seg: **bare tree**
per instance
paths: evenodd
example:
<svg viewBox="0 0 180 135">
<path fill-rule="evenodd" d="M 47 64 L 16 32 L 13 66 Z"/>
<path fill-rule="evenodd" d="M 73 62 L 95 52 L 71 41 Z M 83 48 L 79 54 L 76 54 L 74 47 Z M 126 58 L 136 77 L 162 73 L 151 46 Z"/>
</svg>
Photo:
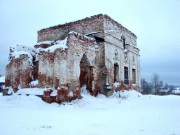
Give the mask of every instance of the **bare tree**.
<svg viewBox="0 0 180 135">
<path fill-rule="evenodd" d="M 157 92 L 160 87 L 160 83 L 159 76 L 158 74 L 153 74 L 152 79 L 152 84 L 156 94 L 156 92 Z"/>
<path fill-rule="evenodd" d="M 159 87 L 163 87 L 164 86 L 163 81 L 160 81 L 159 83 Z"/>
<path fill-rule="evenodd" d="M 153 93 L 152 88 L 152 84 L 147 81 L 143 78 L 141 79 L 141 83 L 142 93 L 145 94 L 152 94 Z"/>
<path fill-rule="evenodd" d="M 173 90 L 175 86 L 173 85 L 169 85 L 170 90 Z"/>
<path fill-rule="evenodd" d="M 169 87 L 167 83 L 165 85 L 165 89 L 168 89 Z"/>
</svg>

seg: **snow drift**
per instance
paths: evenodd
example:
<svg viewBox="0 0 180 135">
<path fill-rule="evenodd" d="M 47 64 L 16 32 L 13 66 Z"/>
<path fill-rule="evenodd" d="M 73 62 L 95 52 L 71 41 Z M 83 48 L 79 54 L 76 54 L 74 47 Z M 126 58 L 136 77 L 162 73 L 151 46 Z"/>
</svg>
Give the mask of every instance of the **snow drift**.
<svg viewBox="0 0 180 135">
<path fill-rule="evenodd" d="M 114 93 L 111 97 L 106 97 L 100 94 L 96 97 L 90 96 L 86 90 L 82 88 L 82 95 L 84 97 L 80 100 L 75 100 L 71 102 L 66 102 L 62 104 L 52 103 L 54 104 L 49 104 L 44 102 L 39 98 L 33 95 L 25 96 L 27 95 L 19 95 L 15 94 L 11 96 L 0 96 L 0 107 L 1 109 L 0 114 L 1 118 L 0 127 L 0 135 L 16 135 L 14 134 L 22 135 L 26 134 L 27 135 L 45 135 L 43 134 L 50 135 L 67 135 L 77 135 L 81 134 L 86 135 L 110 135 L 114 134 L 131 135 L 179 135 L 180 131 L 179 124 L 180 126 L 180 97 L 175 95 L 165 96 L 142 95 L 134 90 Z"/>
</svg>

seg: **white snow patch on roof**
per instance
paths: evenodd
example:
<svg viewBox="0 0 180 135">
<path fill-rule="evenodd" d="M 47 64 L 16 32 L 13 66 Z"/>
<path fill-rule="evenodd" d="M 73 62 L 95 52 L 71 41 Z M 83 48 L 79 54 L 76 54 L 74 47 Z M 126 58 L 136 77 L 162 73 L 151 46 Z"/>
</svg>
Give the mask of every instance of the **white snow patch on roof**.
<svg viewBox="0 0 180 135">
<path fill-rule="evenodd" d="M 15 52 L 27 52 L 32 55 L 35 55 L 36 51 L 35 48 L 29 47 L 30 46 L 18 45 L 13 46 L 15 47 L 11 47 L 12 51 Z"/>
<path fill-rule="evenodd" d="M 63 39 L 65 40 L 61 40 L 53 41 L 53 43 L 54 45 L 40 51 L 50 52 L 54 52 L 55 50 L 59 48 L 64 49 L 68 48 L 67 45 L 67 38 Z"/>
<path fill-rule="evenodd" d="M 96 31 L 92 32 L 85 34 L 85 36 L 87 36 L 93 34 L 102 33 L 104 31 Z"/>
<path fill-rule="evenodd" d="M 47 44 L 48 45 L 52 45 L 50 44 L 54 41 L 41 41 L 43 42 L 39 42 L 35 45 Z"/>
<path fill-rule="evenodd" d="M 74 31 L 70 31 L 72 32 L 69 32 L 69 34 L 75 34 L 79 36 L 81 36 L 89 40 L 91 40 L 95 41 L 95 39 L 93 38 L 82 34 Z"/>
<path fill-rule="evenodd" d="M 11 57 L 9 58 L 9 62 L 13 57 L 15 59 L 20 58 L 21 55 L 28 55 L 28 60 L 30 63 L 30 65 L 32 65 L 32 61 L 33 57 L 31 56 L 36 56 L 37 54 L 36 50 L 33 48 L 22 45 L 15 45 L 15 46 L 10 48 L 12 52 L 10 52 Z"/>
<path fill-rule="evenodd" d="M 15 58 L 15 59 L 20 57 L 22 55 L 27 54 L 28 56 L 28 57 L 32 58 L 32 57 L 28 52 L 22 51 L 16 52 L 18 51 L 14 52 L 12 56 L 16 57 Z"/>
</svg>

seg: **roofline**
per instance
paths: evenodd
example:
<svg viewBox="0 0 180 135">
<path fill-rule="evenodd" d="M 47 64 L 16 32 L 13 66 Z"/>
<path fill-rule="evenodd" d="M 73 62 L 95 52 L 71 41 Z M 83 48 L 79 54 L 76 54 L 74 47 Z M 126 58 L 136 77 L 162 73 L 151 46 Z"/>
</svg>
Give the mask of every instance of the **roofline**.
<svg viewBox="0 0 180 135">
<path fill-rule="evenodd" d="M 105 14 L 104 17 L 111 20 L 112 22 L 116 24 L 119 28 L 123 29 L 128 32 L 130 33 L 128 34 L 130 34 L 136 38 L 138 37 L 135 35 L 135 34 L 125 27 L 118 22 L 113 19 L 109 16 Z"/>
<path fill-rule="evenodd" d="M 87 17 L 86 18 L 71 22 L 63 24 L 61 24 L 53 26 L 46 28 L 44 28 L 38 31 L 38 33 L 46 31 L 53 29 L 56 29 L 60 27 L 64 27 L 68 25 L 69 25 L 83 21 L 92 19 L 98 17 L 98 18 L 103 17 L 103 20 L 105 18 L 109 19 L 114 23 L 120 28 L 123 29 L 136 38 L 138 37 L 132 32 L 125 27 L 123 26 L 119 23 L 113 19 L 109 16 L 105 14 L 98 14 L 93 16 Z"/>
<path fill-rule="evenodd" d="M 99 17 L 104 15 L 102 14 L 97 14 L 99 15 L 89 16 L 91 17 L 86 17 L 86 18 L 75 21 L 67 23 L 57 25 L 46 28 L 44 28 L 38 31 L 38 32 L 47 31 L 45 30 L 55 29 L 60 27 L 64 27 L 64 26 L 72 24 L 77 23 L 81 21 L 92 19 L 96 17 Z"/>
</svg>

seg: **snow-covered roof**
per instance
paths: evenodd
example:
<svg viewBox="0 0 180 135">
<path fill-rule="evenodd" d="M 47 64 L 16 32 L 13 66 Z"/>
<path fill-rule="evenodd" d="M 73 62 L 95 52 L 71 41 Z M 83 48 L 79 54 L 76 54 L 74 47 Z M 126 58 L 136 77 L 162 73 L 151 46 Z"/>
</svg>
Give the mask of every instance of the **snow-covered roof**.
<svg viewBox="0 0 180 135">
<path fill-rule="evenodd" d="M 45 45 L 51 45 L 53 41 L 41 41 L 43 42 L 39 42 L 35 45 L 47 44 Z"/>
<path fill-rule="evenodd" d="M 35 48 L 29 47 L 22 45 L 17 45 L 10 48 L 11 49 L 10 54 L 10 59 L 9 57 L 10 62 L 13 58 L 15 59 L 20 58 L 20 56 L 24 54 L 27 55 L 28 55 L 29 61 L 31 66 L 32 64 L 33 56 L 35 59 L 35 61 L 38 61 L 39 58 L 38 53 L 42 51 L 47 52 L 54 52 L 55 50 L 60 48 L 60 49 L 64 50 L 68 48 L 67 43 L 68 37 L 67 37 L 63 40 L 46 41 L 39 42 L 35 45 L 41 45 L 43 44 L 48 45 L 47 48 L 44 48 L 40 46 L 41 47 Z M 95 41 L 95 39 L 82 34 L 74 31 L 72 31 L 67 34 L 71 35 L 75 35 L 78 36 L 80 40 L 84 40 Z M 96 49 L 99 47 L 95 46 Z"/>
<path fill-rule="evenodd" d="M 10 50 L 10 56 L 9 61 L 11 61 L 13 57 L 15 59 L 20 58 L 21 55 L 28 55 L 28 60 L 30 63 L 31 66 L 32 64 L 33 55 L 34 56 L 38 55 L 37 54 L 36 50 L 34 48 L 22 45 L 16 45 L 10 48 L 11 52 Z"/>
<path fill-rule="evenodd" d="M 168 89 L 163 88 L 158 91 L 160 92 L 169 92 L 169 89 Z"/>
<path fill-rule="evenodd" d="M 49 45 L 49 47 L 44 49 L 43 48 L 39 48 L 39 51 L 52 52 L 56 51 L 55 50 L 59 48 L 63 50 L 67 49 L 68 48 L 67 43 L 68 37 L 67 37 L 63 40 L 49 41 L 43 41 L 36 44 L 38 45 L 45 44 Z M 67 34 L 71 35 L 75 35 L 82 38 L 79 39 L 83 39 L 91 41 L 95 41 L 95 39 L 82 34 L 74 31 L 72 31 Z"/>
<path fill-rule="evenodd" d="M 29 61 L 31 64 L 32 62 L 32 56 L 29 52 L 23 51 L 18 51 L 20 52 L 16 51 L 14 52 L 13 52 L 12 56 L 16 59 L 21 57 L 19 56 L 26 54 L 24 55 L 28 55 Z"/>
<path fill-rule="evenodd" d="M 51 46 L 45 49 L 40 50 L 42 51 L 49 52 L 53 52 L 57 49 L 60 48 L 64 50 L 64 49 L 68 48 L 67 45 L 67 38 L 66 38 L 63 40 L 51 41 L 51 44 L 53 44 L 53 46 Z"/>
<path fill-rule="evenodd" d="M 12 47 L 11 46 L 12 53 L 11 51 L 12 55 L 16 55 L 13 53 L 16 53 L 17 55 L 19 54 L 15 52 L 20 52 L 18 53 L 20 54 L 25 54 L 30 53 L 28 54 L 35 55 L 36 54 L 36 50 L 33 48 L 28 46 L 22 45 L 16 45 Z M 17 56 L 17 57 L 18 57 L 19 56 Z"/>
<path fill-rule="evenodd" d="M 74 31 L 70 31 L 72 32 L 69 32 L 69 34 L 74 34 L 78 36 L 79 37 L 83 37 L 83 38 L 91 41 L 95 41 L 95 39 L 91 37 L 85 35 Z"/>
</svg>

